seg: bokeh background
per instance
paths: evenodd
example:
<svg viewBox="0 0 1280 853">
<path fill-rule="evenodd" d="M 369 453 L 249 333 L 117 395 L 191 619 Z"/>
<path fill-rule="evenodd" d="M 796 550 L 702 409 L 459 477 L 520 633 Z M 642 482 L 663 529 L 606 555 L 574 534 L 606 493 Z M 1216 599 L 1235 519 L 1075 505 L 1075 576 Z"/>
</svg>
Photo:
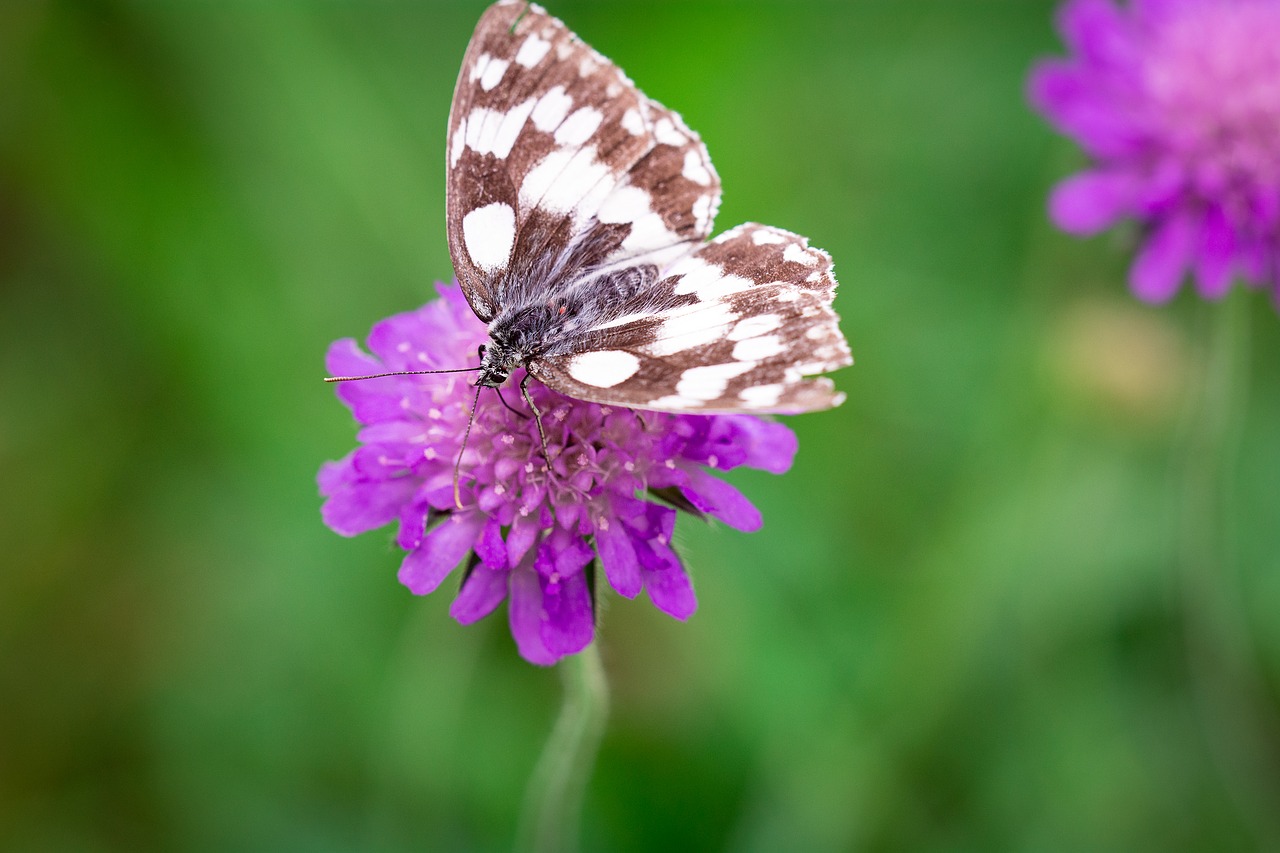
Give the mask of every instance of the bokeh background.
<svg viewBox="0 0 1280 853">
<path fill-rule="evenodd" d="M 1280 319 L 1267 294 L 1244 291 L 1216 306 L 1185 295 L 1159 309 L 1134 302 L 1123 284 L 1134 233 L 1079 242 L 1054 232 L 1043 215 L 1046 190 L 1083 161 L 1024 105 L 1023 77 L 1035 57 L 1060 51 L 1048 0 L 610 3 L 561 0 L 551 10 L 703 134 L 726 185 L 721 228 L 752 218 L 802 232 L 833 253 L 842 284 L 837 304 L 858 363 L 836 378 L 850 399 L 840 410 L 790 419 L 802 446 L 791 474 L 733 476 L 765 513 L 765 528 L 752 536 L 683 519 L 678 541 L 700 592 L 700 611 L 681 625 L 641 602 L 609 601 L 600 636 L 615 705 L 585 808 L 585 846 L 603 850 L 1280 850 L 1280 503 Z M 518 658 L 502 614 L 465 629 L 447 618 L 448 591 L 418 599 L 398 585 L 390 530 L 344 540 L 321 526 L 314 472 L 353 446 L 354 423 L 319 379 L 327 343 L 422 302 L 451 273 L 444 231 L 444 129 L 454 78 L 482 2 L 11 0 L 0 7 L 0 848 L 18 850 L 504 850 L 510 846 L 523 788 L 559 705 L 559 678 Z"/>
</svg>

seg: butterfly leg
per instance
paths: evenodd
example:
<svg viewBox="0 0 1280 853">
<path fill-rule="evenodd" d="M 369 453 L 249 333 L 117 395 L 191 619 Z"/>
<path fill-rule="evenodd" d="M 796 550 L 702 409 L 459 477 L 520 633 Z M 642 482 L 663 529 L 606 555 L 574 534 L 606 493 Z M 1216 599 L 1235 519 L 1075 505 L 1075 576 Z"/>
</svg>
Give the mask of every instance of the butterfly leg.
<svg viewBox="0 0 1280 853">
<path fill-rule="evenodd" d="M 527 385 L 531 375 L 527 371 L 520 384 L 521 395 L 532 412 L 538 429 L 543 454 L 549 469 L 551 464 L 547 441 L 541 419 L 541 414 L 532 399 L 527 390 Z"/>
<path fill-rule="evenodd" d="M 504 396 L 503 396 L 501 387 L 495 387 L 494 389 L 504 407 L 513 414 L 523 419 L 529 419 L 529 415 L 514 408 L 511 404 L 506 401 Z"/>
</svg>

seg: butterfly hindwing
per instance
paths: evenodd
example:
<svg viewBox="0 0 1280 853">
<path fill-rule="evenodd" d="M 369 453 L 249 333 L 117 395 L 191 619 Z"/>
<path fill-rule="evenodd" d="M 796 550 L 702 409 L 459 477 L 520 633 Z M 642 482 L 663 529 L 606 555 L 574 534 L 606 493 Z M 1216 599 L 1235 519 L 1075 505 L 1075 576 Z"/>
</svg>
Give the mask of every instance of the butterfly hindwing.
<svg viewBox="0 0 1280 853">
<path fill-rule="evenodd" d="M 619 315 L 568 343 L 569 351 L 530 363 L 530 371 L 547 385 L 576 398 L 629 407 L 680 412 L 801 411 L 829 408 L 843 401 L 829 380 L 804 378 L 851 364 L 851 358 L 831 304 L 835 288 L 830 257 L 798 235 L 755 223 L 735 228 L 668 266 L 650 290 L 619 309 Z"/>
</svg>

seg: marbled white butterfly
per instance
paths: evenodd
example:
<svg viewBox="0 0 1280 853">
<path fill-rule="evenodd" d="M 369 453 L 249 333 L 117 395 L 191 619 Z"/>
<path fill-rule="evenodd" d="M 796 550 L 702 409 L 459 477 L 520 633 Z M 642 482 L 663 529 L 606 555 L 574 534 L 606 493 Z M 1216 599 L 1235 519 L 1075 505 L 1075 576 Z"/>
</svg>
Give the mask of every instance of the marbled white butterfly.
<svg viewBox="0 0 1280 853">
<path fill-rule="evenodd" d="M 447 193 L 448 240 L 456 274 L 473 311 L 488 325 L 492 343 L 484 353 L 478 386 L 498 387 L 518 367 L 565 395 L 605 404 L 675 412 L 802 411 L 827 408 L 843 402 L 829 380 L 802 378 L 851 364 L 849 350 L 830 306 L 836 285 L 830 257 L 793 233 L 757 224 L 743 224 L 706 243 L 720 199 L 720 182 L 700 139 L 677 114 L 643 95 L 623 72 L 535 4 L 503 0 L 485 11 L 468 45 L 454 94 L 449 122 Z"/>
<path fill-rule="evenodd" d="M 491 343 L 482 350 L 477 387 L 500 388 L 517 367 L 564 395 L 598 403 L 678 413 L 797 412 L 829 408 L 844 401 L 829 379 L 804 377 L 846 366 L 852 361 L 831 304 L 836 286 L 830 256 L 797 234 L 754 223 L 743 224 L 707 242 L 720 200 L 720 183 L 703 143 L 677 114 L 643 95 L 624 73 L 538 6 L 517 0 L 500 0 L 482 15 L 466 51 L 451 106 L 447 152 L 447 232 L 454 270 L 472 310 L 488 327 Z"/>
</svg>

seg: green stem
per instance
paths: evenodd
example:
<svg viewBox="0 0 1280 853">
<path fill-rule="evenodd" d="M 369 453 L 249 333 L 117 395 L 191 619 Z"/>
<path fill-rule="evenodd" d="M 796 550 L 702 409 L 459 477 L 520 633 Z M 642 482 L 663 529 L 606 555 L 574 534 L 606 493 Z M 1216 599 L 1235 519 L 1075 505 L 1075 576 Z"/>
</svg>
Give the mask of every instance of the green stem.
<svg viewBox="0 0 1280 853">
<path fill-rule="evenodd" d="M 604 729 L 609 703 L 607 682 L 597 646 L 594 642 L 580 653 L 562 660 L 558 665 L 564 684 L 564 704 L 531 778 L 526 793 L 518 831 L 518 849 L 535 853 L 560 853 L 577 849 L 582 803 Z"/>
<path fill-rule="evenodd" d="M 1184 444 L 1180 555 L 1189 665 L 1193 691 L 1207 745 L 1228 793 L 1262 848 L 1280 843 L 1280 823 L 1273 803 L 1280 802 L 1274 771 L 1265 757 L 1275 744 L 1269 742 L 1266 703 L 1248 627 L 1248 614 L 1238 580 L 1233 529 L 1237 519 L 1231 504 L 1247 401 L 1249 293 L 1237 292 L 1220 304 L 1203 306 L 1213 317 L 1202 388 L 1189 401 Z"/>
</svg>

